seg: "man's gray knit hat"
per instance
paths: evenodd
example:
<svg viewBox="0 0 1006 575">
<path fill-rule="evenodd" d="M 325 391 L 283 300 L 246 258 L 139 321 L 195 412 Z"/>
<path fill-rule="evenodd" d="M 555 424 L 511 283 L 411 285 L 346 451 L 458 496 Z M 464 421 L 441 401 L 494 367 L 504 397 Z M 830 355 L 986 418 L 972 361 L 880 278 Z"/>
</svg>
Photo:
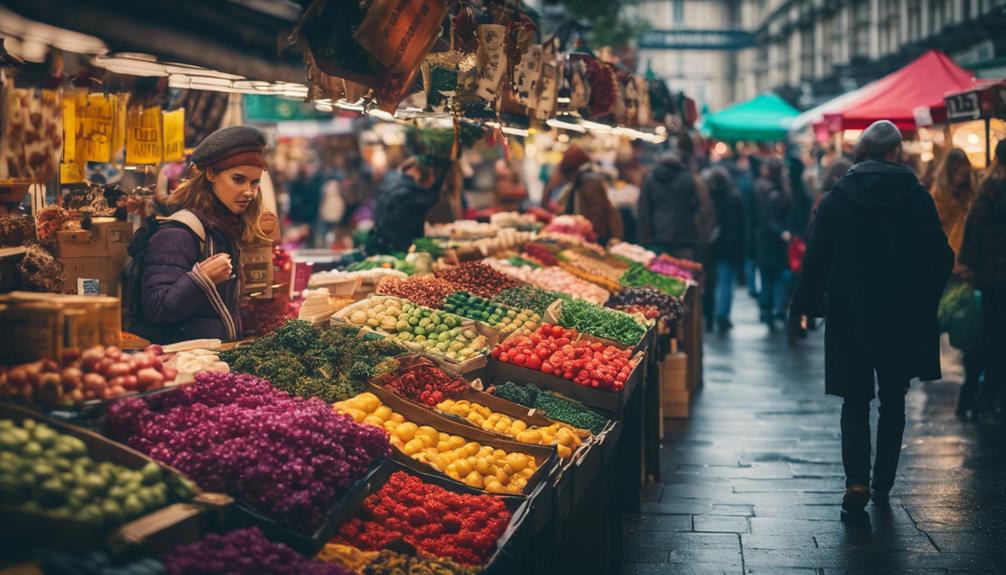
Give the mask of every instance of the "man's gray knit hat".
<svg viewBox="0 0 1006 575">
<path fill-rule="evenodd" d="M 265 137 L 259 130 L 247 126 L 232 126 L 217 130 L 204 139 L 191 154 L 191 161 L 201 170 L 211 166 L 223 170 L 222 165 L 242 165 L 247 164 L 265 166 L 264 159 L 260 159 L 266 145 Z M 241 160 L 240 164 L 233 164 L 237 160 Z"/>
<path fill-rule="evenodd" d="M 856 155 L 868 158 L 882 158 L 899 147 L 902 142 L 902 134 L 895 124 L 887 120 L 881 120 L 873 123 L 862 133 L 856 145 Z"/>
</svg>

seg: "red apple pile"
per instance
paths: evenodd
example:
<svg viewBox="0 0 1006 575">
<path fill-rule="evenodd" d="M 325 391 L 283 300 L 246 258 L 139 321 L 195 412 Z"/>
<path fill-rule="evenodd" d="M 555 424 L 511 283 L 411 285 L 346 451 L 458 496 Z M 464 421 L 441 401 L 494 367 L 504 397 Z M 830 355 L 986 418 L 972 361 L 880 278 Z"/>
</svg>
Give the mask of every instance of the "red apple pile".
<svg viewBox="0 0 1006 575">
<path fill-rule="evenodd" d="M 0 396 L 19 398 L 47 407 L 75 404 L 90 400 L 110 400 L 129 394 L 160 389 L 174 380 L 178 371 L 163 365 L 163 354 L 159 346 L 151 346 L 141 352 L 129 354 L 114 346 L 96 346 L 82 351 L 76 350 L 65 350 L 60 362 L 48 359 L 8 368 L 0 368 Z"/>
<path fill-rule="evenodd" d="M 576 330 L 543 323 L 532 335 L 512 337 L 496 346 L 492 351 L 492 356 L 499 361 L 557 376 L 584 386 L 615 392 L 622 390 L 634 366 L 631 357 L 631 350 L 623 350 L 613 346 L 581 339 Z"/>
</svg>

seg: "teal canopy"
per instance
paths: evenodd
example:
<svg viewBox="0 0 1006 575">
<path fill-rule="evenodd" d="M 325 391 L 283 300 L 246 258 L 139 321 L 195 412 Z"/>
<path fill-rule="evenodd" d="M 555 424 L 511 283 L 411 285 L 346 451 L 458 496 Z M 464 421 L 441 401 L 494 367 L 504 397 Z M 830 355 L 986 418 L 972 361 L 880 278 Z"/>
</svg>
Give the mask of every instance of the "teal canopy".
<svg viewBox="0 0 1006 575">
<path fill-rule="evenodd" d="M 800 112 L 773 92 L 765 92 L 748 101 L 732 105 L 718 112 L 707 115 L 703 118 L 702 131 L 703 135 L 711 139 L 726 141 L 776 141 L 785 140 L 791 120 Z"/>
</svg>

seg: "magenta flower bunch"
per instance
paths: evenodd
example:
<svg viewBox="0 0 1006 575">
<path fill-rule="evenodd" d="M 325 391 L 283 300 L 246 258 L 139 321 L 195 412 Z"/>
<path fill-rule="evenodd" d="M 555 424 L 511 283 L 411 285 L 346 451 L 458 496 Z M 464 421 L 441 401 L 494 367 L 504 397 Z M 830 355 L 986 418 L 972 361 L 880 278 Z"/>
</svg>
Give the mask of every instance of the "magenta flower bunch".
<svg viewBox="0 0 1006 575">
<path fill-rule="evenodd" d="M 267 381 L 245 374 L 205 372 L 198 375 L 196 383 L 171 393 L 145 398 L 130 398 L 116 402 L 109 410 L 106 422 L 109 435 L 188 475 L 204 490 L 227 493 L 270 517 L 302 533 L 311 533 L 323 523 L 334 502 L 357 480 L 364 476 L 377 459 L 390 453 L 388 437 L 381 428 L 356 424 L 350 416 L 340 415 L 324 402 L 293 397 L 272 387 Z"/>
</svg>

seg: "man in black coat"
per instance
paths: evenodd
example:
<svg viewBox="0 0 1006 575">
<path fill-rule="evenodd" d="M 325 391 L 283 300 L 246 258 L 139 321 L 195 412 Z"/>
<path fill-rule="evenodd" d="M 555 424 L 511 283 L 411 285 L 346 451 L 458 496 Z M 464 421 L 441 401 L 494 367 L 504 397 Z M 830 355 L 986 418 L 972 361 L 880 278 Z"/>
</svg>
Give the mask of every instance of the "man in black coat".
<svg viewBox="0 0 1006 575">
<path fill-rule="evenodd" d="M 374 226 L 368 238 L 367 253 L 390 253 L 407 251 L 415 239 L 423 236 L 426 213 L 438 202 L 446 171 L 446 163 L 436 159 L 415 157 L 405 161 L 399 169 L 387 175 L 377 189 L 374 214 Z"/>
<path fill-rule="evenodd" d="M 905 424 L 905 397 L 911 379 L 933 380 L 941 378 L 937 306 L 955 259 L 943 232 L 934 203 L 911 169 L 896 163 L 901 153 L 901 134 L 893 123 L 881 120 L 868 127 L 857 144 L 857 163 L 839 180 L 818 206 L 803 262 L 802 276 L 793 300 L 793 315 L 826 317 L 826 393 L 844 397 L 841 419 L 843 463 L 847 479 L 842 511 L 861 515 L 870 497 L 870 444 L 869 407 L 877 388 L 880 401 L 877 445 L 872 484 L 874 503 L 884 504 L 895 479 Z"/>
</svg>

